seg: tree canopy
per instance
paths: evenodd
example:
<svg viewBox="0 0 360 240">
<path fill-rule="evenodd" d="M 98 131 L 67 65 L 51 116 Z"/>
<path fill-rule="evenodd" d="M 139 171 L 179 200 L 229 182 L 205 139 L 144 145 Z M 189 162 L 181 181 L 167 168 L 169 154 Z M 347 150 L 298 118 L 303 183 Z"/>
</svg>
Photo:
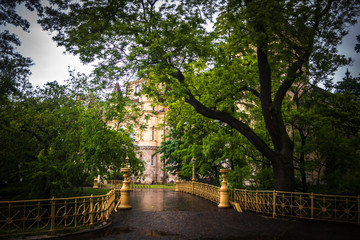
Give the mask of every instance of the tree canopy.
<svg viewBox="0 0 360 240">
<path fill-rule="evenodd" d="M 338 54 L 336 47 L 340 44 L 350 25 L 354 24 L 359 13 L 359 2 L 355 0 L 336 1 L 330 0 L 303 1 L 287 0 L 280 1 L 270 0 L 262 1 L 254 0 L 232 1 L 194 1 L 190 0 L 172 1 L 141 0 L 133 1 L 49 1 L 54 5 L 46 8 L 46 16 L 41 21 L 42 26 L 57 33 L 54 39 L 60 46 L 65 46 L 68 51 L 79 55 L 84 62 L 99 61 L 97 75 L 106 81 L 135 75 L 147 79 L 148 93 L 167 103 L 174 101 L 183 101 L 190 105 L 203 116 L 220 121 L 238 131 L 259 151 L 271 162 L 274 176 L 274 187 L 278 190 L 294 190 L 294 143 L 284 119 L 283 109 L 290 89 L 294 84 L 301 85 L 323 83 L 328 86 L 337 67 L 347 64 L 350 60 Z M 261 115 L 257 122 L 263 122 L 265 134 L 258 135 L 249 113 L 253 105 L 261 107 Z M 269 137 L 270 142 L 263 138 Z"/>
<path fill-rule="evenodd" d="M 10 186 L 19 182 L 26 187 L 22 197 L 48 198 L 52 196 L 61 194 L 66 188 L 91 184 L 95 176 L 107 177 L 114 176 L 120 177 L 119 169 L 126 166 L 125 160 L 128 155 L 133 174 L 140 176 L 144 167 L 142 162 L 135 156 L 133 140 L 131 136 L 133 130 L 131 126 L 126 126 L 124 122 L 131 123 L 128 115 L 136 115 L 136 109 L 132 107 L 131 101 L 121 94 L 114 93 L 105 95 L 96 90 L 96 86 L 90 84 L 87 77 L 74 76 L 64 85 L 60 85 L 56 81 L 47 83 L 43 88 L 39 88 L 33 91 L 25 97 L 21 97 L 16 101 L 10 100 L 1 106 L 0 124 L 1 128 L 0 134 L 1 147 L 0 156 L 3 160 L 0 169 L 0 186 Z"/>
</svg>

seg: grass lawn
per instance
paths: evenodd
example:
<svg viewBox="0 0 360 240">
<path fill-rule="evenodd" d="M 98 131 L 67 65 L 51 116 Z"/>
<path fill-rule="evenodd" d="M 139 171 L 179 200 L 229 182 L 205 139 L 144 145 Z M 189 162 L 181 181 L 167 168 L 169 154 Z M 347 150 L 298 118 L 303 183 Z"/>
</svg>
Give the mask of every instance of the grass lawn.
<svg viewBox="0 0 360 240">
<path fill-rule="evenodd" d="M 93 196 L 99 195 L 103 195 L 108 193 L 111 189 L 101 188 L 93 188 L 88 187 L 84 188 L 77 188 L 69 189 L 64 192 L 64 194 L 57 196 L 55 196 L 55 198 L 60 197 L 71 197 L 84 196 L 88 196 L 95 195 Z"/>
</svg>

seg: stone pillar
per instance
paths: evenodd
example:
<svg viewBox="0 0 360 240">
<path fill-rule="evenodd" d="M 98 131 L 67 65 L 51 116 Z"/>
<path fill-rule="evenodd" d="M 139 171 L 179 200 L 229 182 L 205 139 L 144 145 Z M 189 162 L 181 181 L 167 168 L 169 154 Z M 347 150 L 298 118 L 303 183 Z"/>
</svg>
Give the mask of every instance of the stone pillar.
<svg viewBox="0 0 360 240">
<path fill-rule="evenodd" d="M 131 209 L 132 207 L 130 204 L 130 183 L 129 179 L 130 173 L 130 168 L 126 167 L 121 169 L 121 172 L 123 172 L 124 178 L 123 184 L 121 189 L 120 190 L 121 194 L 120 199 L 121 203 L 120 201 L 119 209 Z"/>
<path fill-rule="evenodd" d="M 218 207 L 221 208 L 226 208 L 230 207 L 229 198 L 229 190 L 227 185 L 226 176 L 226 174 L 230 171 L 227 169 L 220 169 L 220 172 L 222 175 L 223 180 L 222 183 L 220 190 L 220 199 Z"/>
<path fill-rule="evenodd" d="M 94 181 L 93 188 L 98 188 L 98 181 L 96 177 L 95 176 Z"/>
<path fill-rule="evenodd" d="M 177 177 L 176 182 L 176 189 L 175 190 L 176 192 L 180 191 L 179 188 L 179 182 L 180 184 L 179 176 L 180 172 L 178 170 L 176 173 Z"/>
</svg>

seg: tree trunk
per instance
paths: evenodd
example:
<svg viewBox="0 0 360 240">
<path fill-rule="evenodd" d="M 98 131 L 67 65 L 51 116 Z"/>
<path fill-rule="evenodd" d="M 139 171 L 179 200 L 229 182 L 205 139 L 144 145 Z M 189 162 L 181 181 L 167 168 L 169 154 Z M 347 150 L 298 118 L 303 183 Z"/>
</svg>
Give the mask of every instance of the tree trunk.
<svg viewBox="0 0 360 240">
<path fill-rule="evenodd" d="M 285 191 L 293 191 L 294 189 L 294 170 L 293 166 L 292 161 L 290 163 L 288 159 L 284 159 L 284 158 L 280 156 L 276 158 L 278 159 L 273 159 L 272 163 L 274 179 L 274 187 L 276 190 Z"/>
<path fill-rule="evenodd" d="M 301 153 L 300 162 L 300 170 L 302 185 L 302 190 L 303 192 L 307 192 L 308 191 L 308 187 L 306 179 L 306 175 L 305 166 L 304 155 L 305 154 Z"/>
</svg>

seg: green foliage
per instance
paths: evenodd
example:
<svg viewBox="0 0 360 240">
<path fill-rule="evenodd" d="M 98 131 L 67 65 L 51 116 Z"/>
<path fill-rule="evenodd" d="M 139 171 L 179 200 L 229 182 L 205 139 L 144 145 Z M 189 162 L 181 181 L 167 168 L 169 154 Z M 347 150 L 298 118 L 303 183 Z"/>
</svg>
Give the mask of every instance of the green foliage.
<svg viewBox="0 0 360 240">
<path fill-rule="evenodd" d="M 229 176 L 229 184 L 237 188 L 244 185 L 244 181 L 250 179 L 250 173 L 255 170 L 252 166 L 263 160 L 261 154 L 252 147 L 243 136 L 233 129 L 220 122 L 206 118 L 197 113 L 190 107 L 181 103 L 181 100 L 171 104 L 167 113 L 167 117 L 166 122 L 172 127 L 169 136 L 170 140 L 164 141 L 158 151 L 162 154 L 162 159 L 166 164 L 165 168 L 173 173 L 180 170 L 180 177 L 184 179 L 190 180 L 192 176 L 192 164 L 191 159 L 195 156 L 195 171 L 197 180 L 214 184 L 219 186 L 219 171 L 225 163 L 231 170 Z M 261 169 L 261 166 L 256 167 Z"/>
<path fill-rule="evenodd" d="M 229 188 L 234 189 L 244 189 L 246 188 L 245 181 L 249 179 L 252 171 L 251 167 L 249 165 L 241 168 L 239 166 L 235 166 L 229 173 L 228 176 Z"/>
<path fill-rule="evenodd" d="M 264 168 L 259 171 L 253 176 L 252 175 L 253 181 L 252 187 L 256 188 L 254 189 L 259 189 L 272 190 L 274 185 L 273 181 L 274 181 L 273 177 L 272 170 L 271 168 Z"/>
<path fill-rule="evenodd" d="M 316 99 L 316 102 L 312 101 L 310 109 L 314 118 L 318 118 L 312 124 L 312 134 L 307 151 L 316 153 L 317 162 L 323 167 L 324 173 L 323 181 L 336 192 L 349 193 L 353 194 L 360 191 L 360 186 L 357 180 L 360 176 L 360 166 L 358 160 L 360 156 L 359 139 L 360 141 L 360 117 L 359 113 L 360 107 L 360 102 L 352 100 L 350 102 L 347 95 L 323 93 Z"/>
<path fill-rule="evenodd" d="M 345 72 L 345 77 L 335 85 L 336 92 L 345 94 L 350 97 L 352 94 L 355 99 L 360 100 L 360 77 L 355 77 L 357 78 L 352 77 L 349 71 L 347 70 L 346 74 Z M 360 40 L 360 36 L 358 36 L 359 38 Z"/>
<path fill-rule="evenodd" d="M 274 187 L 278 190 L 294 190 L 294 155 L 295 137 L 291 138 L 286 112 L 289 106 L 286 94 L 295 85 L 308 86 L 310 82 L 314 84 L 323 83 L 330 87 L 333 74 L 337 67 L 348 64 L 350 60 L 337 53 L 337 48 L 346 34 L 349 26 L 354 24 L 359 14 L 360 2 L 355 0 L 337 1 L 300 1 L 296 0 L 236 1 L 193 1 L 189 0 L 173 1 L 51 1 L 53 7 L 46 8 L 46 15 L 40 21 L 44 29 L 56 31 L 55 39 L 59 45 L 66 47 L 67 51 L 76 54 L 85 62 L 99 61 L 96 73 L 98 78 L 107 81 L 120 78 L 130 78 L 135 74 L 146 79 L 145 89 L 146 93 L 173 108 L 181 109 L 184 119 L 173 124 L 180 136 L 185 131 L 184 137 L 173 137 L 182 141 L 175 156 L 181 156 L 181 170 L 184 177 L 189 177 L 191 173 L 190 158 L 197 157 L 196 167 L 200 175 L 208 174 L 211 179 L 217 178 L 217 169 L 222 161 L 228 157 L 220 136 L 225 135 L 211 136 L 224 128 L 230 128 L 242 135 L 241 145 L 251 149 L 243 151 L 257 161 L 260 155 L 272 164 L 274 176 Z M 210 27 L 205 25 L 211 21 Z M 242 167 L 241 163 L 235 165 Z"/>
<path fill-rule="evenodd" d="M 176 155 L 176 152 L 179 148 L 181 144 L 181 140 L 165 140 L 167 141 L 162 141 L 159 148 L 156 152 L 157 153 L 161 153 L 161 159 L 164 163 L 164 167 L 165 171 L 173 175 L 176 175 L 176 171 L 180 171 L 181 165 L 181 157 Z"/>
<path fill-rule="evenodd" d="M 298 98 L 298 111 L 288 111 L 289 116 L 287 118 L 294 129 L 293 134 L 295 144 L 295 152 L 298 157 L 297 166 L 302 178 L 302 188 L 307 189 L 306 176 L 306 171 L 315 177 L 312 183 L 318 186 L 309 186 L 312 190 L 319 189 L 323 192 L 324 189 L 329 189 L 328 193 L 332 192 L 340 194 L 357 194 L 360 189 L 357 179 L 360 173 L 359 156 L 359 147 L 358 143 L 360 139 L 359 118 L 360 103 L 356 94 L 350 90 L 357 90 L 356 81 L 352 81 L 349 72 L 342 81 L 337 84 L 338 89 L 333 93 L 315 87 L 308 89 L 309 93 Z M 347 89 L 348 84 L 352 85 L 351 89 Z"/>
<path fill-rule="evenodd" d="M 137 175 L 141 174 L 143 170 L 143 164 L 135 156 L 133 141 L 130 136 L 131 128 L 120 128 L 122 123 L 131 109 L 123 110 L 130 101 L 114 95 L 107 95 L 102 98 L 89 90 L 90 88 L 75 89 L 71 87 L 74 82 L 69 81 L 68 85 L 60 85 L 56 82 L 47 83 L 44 88 L 39 89 L 30 96 L 19 101 L 10 101 L 1 108 L 1 139 L 3 146 L 0 152 L 3 163 L 0 167 L 1 174 L 0 179 L 1 185 L 6 185 L 23 181 L 27 186 L 30 198 L 48 198 L 55 195 L 60 195 L 69 187 L 88 185 L 96 175 L 106 176 L 109 170 L 117 170 L 125 166 L 125 159 L 128 155 L 133 172 Z M 131 113 L 136 116 L 136 111 Z M 116 103 L 120 106 L 115 108 Z M 83 94 L 79 95 L 80 90 Z"/>
</svg>

